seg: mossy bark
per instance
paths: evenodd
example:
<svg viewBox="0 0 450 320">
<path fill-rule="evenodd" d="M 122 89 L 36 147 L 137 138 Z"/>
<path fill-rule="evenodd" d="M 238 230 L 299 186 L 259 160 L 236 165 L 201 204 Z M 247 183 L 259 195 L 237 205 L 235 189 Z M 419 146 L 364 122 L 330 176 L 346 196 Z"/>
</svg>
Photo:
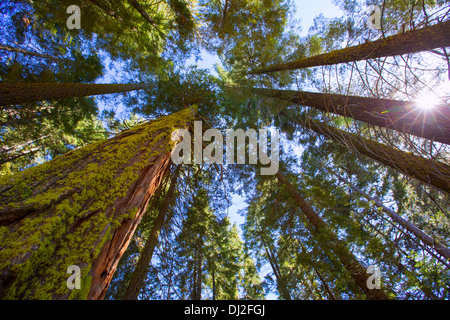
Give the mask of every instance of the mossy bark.
<svg viewBox="0 0 450 320">
<path fill-rule="evenodd" d="M 450 144 L 450 108 L 445 105 L 436 106 L 431 112 L 424 112 L 423 109 L 415 107 L 412 102 L 386 99 L 352 96 L 323 93 L 304 92 L 300 91 L 253 88 L 253 92 L 269 97 L 288 101 L 306 106 L 312 107 L 319 110 L 332 113 L 362 121 L 376 126 L 389 128 L 406 133 L 443 143 Z"/>
<path fill-rule="evenodd" d="M 116 267 L 145 211 L 150 198 L 158 187 L 169 166 L 172 147 L 171 134 L 174 129 L 189 127 L 196 115 L 193 107 L 133 128 L 111 139 L 95 143 L 60 156 L 50 161 L 15 174 L 0 178 L 0 299 L 102 299 L 115 271 Z M 81 270 L 81 289 L 68 289 L 67 280 L 70 275 L 65 272 L 70 265 L 78 265 Z"/>
<path fill-rule="evenodd" d="M 89 96 L 132 91 L 143 89 L 147 89 L 151 86 L 148 84 L 94 84 L 66 83 L 62 84 L 58 83 L 16 83 L 12 84 L 6 83 L 0 83 L 0 106 L 40 101 Z"/>
<path fill-rule="evenodd" d="M 271 66 L 250 72 L 250 74 L 260 74 L 272 72 L 299 69 L 320 66 L 378 58 L 383 57 L 400 55 L 435 49 L 450 46 L 450 20 L 437 24 L 395 35 L 374 41 L 367 42 L 359 45 L 345 48 L 318 55 Z"/>
<path fill-rule="evenodd" d="M 407 176 L 411 177 L 437 188 L 447 193 L 450 193 L 450 166 L 440 162 L 415 155 L 411 153 L 395 149 L 391 147 L 339 129 L 319 121 L 308 119 L 297 119 L 295 122 L 318 133 L 347 146 L 350 150 L 354 150 L 396 170 Z"/>
<path fill-rule="evenodd" d="M 349 250 L 346 246 L 334 233 L 320 216 L 315 211 L 302 196 L 297 188 L 288 181 L 279 170 L 276 175 L 279 181 L 285 186 L 292 197 L 313 227 L 313 232 L 315 237 L 319 238 L 326 248 L 333 252 L 357 284 L 370 300 L 388 300 L 389 298 L 382 289 L 369 289 L 367 285 L 367 280 L 368 278 L 366 270 Z"/>
</svg>

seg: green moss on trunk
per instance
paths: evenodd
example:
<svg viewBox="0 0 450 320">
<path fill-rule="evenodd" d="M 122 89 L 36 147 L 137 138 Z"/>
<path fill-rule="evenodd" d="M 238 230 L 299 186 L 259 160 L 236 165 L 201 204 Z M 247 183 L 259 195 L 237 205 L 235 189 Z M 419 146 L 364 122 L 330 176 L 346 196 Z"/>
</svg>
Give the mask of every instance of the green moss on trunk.
<svg viewBox="0 0 450 320">
<path fill-rule="evenodd" d="M 111 240 L 116 230 L 127 221 L 140 218 L 151 195 L 147 195 L 154 186 L 160 182 L 159 176 L 165 172 L 173 145 L 170 140 L 171 132 L 177 128 L 187 127 L 192 122 L 195 112 L 192 107 L 172 115 L 138 126 L 111 139 L 95 143 L 63 155 L 43 164 L 13 175 L 0 178 L 0 225 L 4 225 L 0 229 L 0 296 L 4 299 L 64 299 L 71 298 L 82 299 L 86 298 L 91 287 L 92 265 L 107 241 Z M 81 290 L 69 290 L 65 282 L 70 275 L 66 271 L 69 265 L 78 265 L 81 269 L 82 281 Z"/>
</svg>

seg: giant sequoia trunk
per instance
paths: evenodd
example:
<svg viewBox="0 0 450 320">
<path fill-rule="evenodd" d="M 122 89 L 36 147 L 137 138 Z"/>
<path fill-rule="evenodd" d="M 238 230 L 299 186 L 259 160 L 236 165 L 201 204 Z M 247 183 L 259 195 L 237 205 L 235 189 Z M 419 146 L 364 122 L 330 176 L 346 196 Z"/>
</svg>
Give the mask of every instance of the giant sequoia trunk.
<svg viewBox="0 0 450 320">
<path fill-rule="evenodd" d="M 94 84 L 66 83 L 62 84 L 58 83 L 16 83 L 12 84 L 8 83 L 0 83 L 0 106 L 50 100 L 98 95 L 132 91 L 143 89 L 147 89 L 151 86 L 148 84 Z"/>
<path fill-rule="evenodd" d="M 399 171 L 403 174 L 433 186 L 445 192 L 450 193 L 450 166 L 434 160 L 424 158 L 410 153 L 395 149 L 391 147 L 339 129 L 318 121 L 309 119 L 297 119 L 296 122 L 301 125 L 338 142 L 349 148 L 369 157 L 383 164 L 391 167 Z"/>
<path fill-rule="evenodd" d="M 171 115 L 136 127 L 112 138 L 70 152 L 43 164 L 0 179 L 0 288 L 0 299 L 101 299 L 105 294 L 118 263 L 145 211 L 150 198 L 158 187 L 169 166 L 172 147 L 171 132 L 177 128 L 187 127 L 195 117 L 192 107 Z M 65 272 L 70 265 L 77 265 L 81 270 L 81 289 L 68 289 L 67 280 L 70 275 Z"/>
<path fill-rule="evenodd" d="M 332 94 L 305 92 L 300 91 L 253 88 L 253 92 L 272 98 L 276 98 L 311 107 L 319 110 L 353 118 L 370 124 L 393 129 L 446 144 L 450 144 L 450 108 L 445 105 L 436 106 L 432 111 L 426 112 L 420 108 L 414 107 L 413 103 L 406 101 Z"/>
<path fill-rule="evenodd" d="M 333 252 L 348 272 L 355 282 L 367 296 L 369 299 L 376 300 L 385 300 L 389 299 L 382 289 L 368 289 L 367 282 L 368 277 L 365 269 L 356 258 L 348 249 L 345 245 L 328 226 L 323 220 L 306 201 L 295 186 L 288 181 L 279 170 L 276 175 L 280 182 L 285 185 L 292 197 L 313 227 L 314 236 L 319 237 L 324 245 Z"/>
<path fill-rule="evenodd" d="M 274 65 L 251 72 L 250 74 L 258 74 L 279 71 L 299 69 L 318 66 L 331 65 L 341 63 L 357 61 L 412 53 L 450 46 L 450 20 L 433 25 L 398 34 L 381 39 L 354 46 L 332 51 L 327 53 L 300 59 L 285 63 Z"/>
<path fill-rule="evenodd" d="M 161 229 L 163 226 L 175 188 L 179 167 L 177 167 L 170 181 L 170 185 L 155 221 L 138 261 L 127 289 L 122 299 L 127 300 L 137 300 L 140 291 L 143 286 L 146 274 L 153 255 L 154 250 L 156 246 Z"/>
</svg>

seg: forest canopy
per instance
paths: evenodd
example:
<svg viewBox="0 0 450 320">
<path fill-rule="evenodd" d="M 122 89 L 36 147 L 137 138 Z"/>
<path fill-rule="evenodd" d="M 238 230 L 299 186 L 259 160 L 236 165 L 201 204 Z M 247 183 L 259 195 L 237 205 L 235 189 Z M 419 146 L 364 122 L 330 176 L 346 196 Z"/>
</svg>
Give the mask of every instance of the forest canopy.
<svg viewBox="0 0 450 320">
<path fill-rule="evenodd" d="M 337 17 L 315 16 L 309 29 L 301 29 L 301 20 L 311 15 L 304 0 L 41 0 L 0 0 L 0 299 L 215 300 L 450 300 L 450 4 L 442 0 L 332 0 Z M 199 66 L 208 55 L 217 63 L 205 69 Z M 276 172 L 264 175 L 268 167 L 276 168 Z"/>
</svg>

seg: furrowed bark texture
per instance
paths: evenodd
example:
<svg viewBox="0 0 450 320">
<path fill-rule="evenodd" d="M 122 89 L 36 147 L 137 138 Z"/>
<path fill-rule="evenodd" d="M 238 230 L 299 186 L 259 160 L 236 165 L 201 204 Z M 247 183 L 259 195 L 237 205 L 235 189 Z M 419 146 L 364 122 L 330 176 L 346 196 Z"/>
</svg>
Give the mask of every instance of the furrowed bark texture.
<svg viewBox="0 0 450 320">
<path fill-rule="evenodd" d="M 122 299 L 125 300 L 137 300 L 140 291 L 143 285 L 147 271 L 153 255 L 154 250 L 157 244 L 159 235 L 164 223 L 169 207 L 175 187 L 178 174 L 178 167 L 175 171 L 171 179 L 170 185 L 162 205 L 153 225 L 138 262 L 136 266 L 129 284 L 125 293 Z"/>
<path fill-rule="evenodd" d="M 78 149 L 40 165 L 10 176 L 0 177 L 0 287 L 0 299 L 99 299 L 103 298 L 119 261 L 144 213 L 150 198 L 154 193 L 168 169 L 172 147 L 171 134 L 175 129 L 188 127 L 194 117 L 195 111 L 190 108 L 133 128 L 113 138 Z M 71 264 L 81 268 L 81 289 L 69 289 L 67 285 L 70 275 L 66 271 Z"/>
<path fill-rule="evenodd" d="M 450 46 L 450 20 L 437 24 L 395 35 L 374 41 L 367 42 L 359 45 L 331 51 L 331 52 L 276 65 L 270 66 L 249 73 L 251 74 L 259 74 L 272 72 L 299 69 L 311 67 L 327 65 L 371 59 L 383 57 L 400 55 L 435 49 Z"/>
<path fill-rule="evenodd" d="M 367 280 L 368 278 L 366 270 L 356 258 L 340 240 L 328 226 L 325 222 L 315 211 L 302 196 L 296 187 L 289 182 L 279 170 L 276 175 L 280 183 L 284 184 L 294 200 L 313 227 L 315 236 L 319 237 L 324 245 L 333 252 L 349 273 L 356 283 L 370 300 L 388 300 L 389 298 L 382 289 L 369 289 L 367 285 Z"/>
<path fill-rule="evenodd" d="M 318 121 L 309 119 L 297 119 L 295 122 L 301 125 L 342 144 L 347 147 L 371 158 L 383 164 L 391 167 L 399 171 L 403 174 L 433 186 L 445 192 L 450 193 L 450 166 L 440 162 L 420 157 L 410 153 L 395 149 L 391 147 L 339 129 Z"/>
<path fill-rule="evenodd" d="M 395 100 L 322 93 L 305 92 L 299 91 L 252 88 L 253 92 L 272 98 L 276 98 L 311 107 L 319 110 L 336 114 L 343 116 L 348 117 L 381 127 L 384 127 L 407 133 L 446 144 L 450 144 L 450 106 L 446 105 L 439 105 L 429 111 L 416 107 L 412 102 Z"/>
<path fill-rule="evenodd" d="M 0 83 L 0 106 L 5 106 L 9 105 L 40 101 L 89 96 L 131 91 L 150 88 L 150 84 L 94 84 L 66 83 L 62 84 L 58 83 L 16 83 L 12 84 L 8 83 Z"/>
</svg>

